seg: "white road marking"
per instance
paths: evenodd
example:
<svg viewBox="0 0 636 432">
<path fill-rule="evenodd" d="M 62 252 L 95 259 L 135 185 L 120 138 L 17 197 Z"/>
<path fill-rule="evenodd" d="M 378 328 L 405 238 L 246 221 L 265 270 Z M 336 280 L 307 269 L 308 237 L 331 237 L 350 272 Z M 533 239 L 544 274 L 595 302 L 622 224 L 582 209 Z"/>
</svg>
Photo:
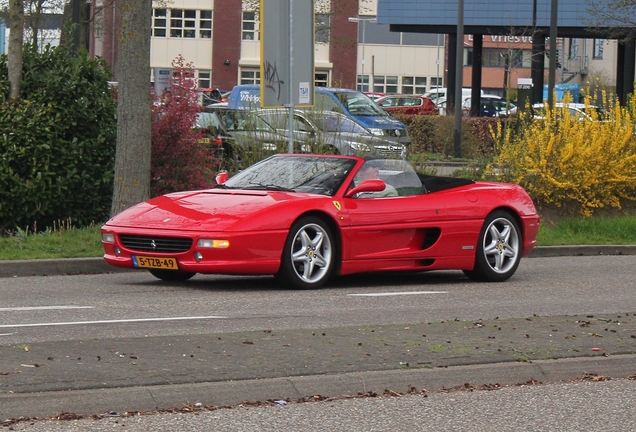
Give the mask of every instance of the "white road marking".
<svg viewBox="0 0 636 432">
<path fill-rule="evenodd" d="M 367 296 L 371 297 L 388 296 L 411 295 L 434 294 L 445 294 L 448 292 L 430 291 L 413 291 L 411 292 L 395 292 L 373 293 L 351 294 L 347 296 Z"/>
<path fill-rule="evenodd" d="M 93 309 L 95 306 L 42 306 L 38 307 L 20 307 L 4 308 L 0 308 L 0 312 L 9 311 L 22 311 L 45 310 L 53 310 L 76 309 Z"/>
<path fill-rule="evenodd" d="M 4 333 L 0 334 L 0 336 L 9 336 L 15 334 L 13 333 Z"/>
<path fill-rule="evenodd" d="M 222 316 L 200 316 L 196 317 L 178 317 L 156 318 L 133 319 L 111 320 L 84 321 L 70 322 L 57 322 L 43 323 L 21 324 L 12 324 L 0 325 L 0 328 L 9 328 L 32 327 L 59 326 L 81 325 L 102 324 L 130 323 L 139 322 L 149 322 L 194 320 L 217 319 L 225 319 L 228 317 Z"/>
</svg>

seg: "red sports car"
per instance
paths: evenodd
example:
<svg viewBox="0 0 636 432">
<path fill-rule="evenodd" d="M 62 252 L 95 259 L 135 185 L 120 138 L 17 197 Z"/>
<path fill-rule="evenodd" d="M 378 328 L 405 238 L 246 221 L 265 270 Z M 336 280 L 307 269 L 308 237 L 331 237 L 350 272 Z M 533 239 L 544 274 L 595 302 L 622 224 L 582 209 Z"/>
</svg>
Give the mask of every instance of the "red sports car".
<svg viewBox="0 0 636 432">
<path fill-rule="evenodd" d="M 274 275 L 287 287 L 305 289 L 321 287 L 332 276 L 364 272 L 457 269 L 476 281 L 505 281 L 514 274 L 522 257 L 533 249 L 539 226 L 539 218 L 531 199 L 520 186 L 417 174 L 404 160 L 366 160 L 355 156 L 278 154 L 259 162 L 211 189 L 174 193 L 154 198 L 130 208 L 115 216 L 101 228 L 106 262 L 115 266 L 149 270 L 157 278 L 173 281 L 189 279 L 197 273 L 247 275 Z"/>
</svg>

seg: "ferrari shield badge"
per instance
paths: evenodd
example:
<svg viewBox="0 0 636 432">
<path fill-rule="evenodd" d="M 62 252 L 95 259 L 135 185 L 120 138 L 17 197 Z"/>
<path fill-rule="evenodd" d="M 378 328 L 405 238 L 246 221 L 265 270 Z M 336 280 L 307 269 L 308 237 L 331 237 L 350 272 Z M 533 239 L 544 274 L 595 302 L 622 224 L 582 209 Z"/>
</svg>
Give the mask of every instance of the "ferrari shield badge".
<svg viewBox="0 0 636 432">
<path fill-rule="evenodd" d="M 335 201 L 334 199 L 333 203 L 337 210 L 340 211 L 341 209 L 341 205 L 339 201 Z"/>
</svg>

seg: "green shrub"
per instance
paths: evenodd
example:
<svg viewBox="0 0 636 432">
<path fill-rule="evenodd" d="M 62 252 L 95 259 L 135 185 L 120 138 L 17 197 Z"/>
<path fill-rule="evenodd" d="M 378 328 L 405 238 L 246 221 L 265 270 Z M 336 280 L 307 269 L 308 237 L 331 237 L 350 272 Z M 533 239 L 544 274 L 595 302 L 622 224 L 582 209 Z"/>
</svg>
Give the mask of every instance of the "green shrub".
<svg viewBox="0 0 636 432">
<path fill-rule="evenodd" d="M 395 117 L 406 125 L 412 141 L 410 152 L 413 155 L 434 155 L 438 157 L 449 159 L 454 157 L 454 118 L 447 116 L 419 116 L 395 115 Z M 494 154 L 494 140 L 490 131 L 492 127 L 502 120 L 492 118 L 472 118 L 464 117 L 462 120 L 461 157 L 470 159 L 490 157 Z"/>
<path fill-rule="evenodd" d="M 24 50 L 21 100 L 10 103 L 6 56 L 0 56 L 0 177 L 0 228 L 6 230 L 34 226 L 40 229 L 52 226 L 54 221 L 72 219 L 76 225 L 85 226 L 94 221 L 103 221 L 109 215 L 113 184 L 113 169 L 116 141 L 116 103 L 108 84 L 111 74 L 103 61 L 89 59 L 84 52 L 73 57 L 65 47 L 46 48 L 41 54 L 29 46 Z"/>
</svg>

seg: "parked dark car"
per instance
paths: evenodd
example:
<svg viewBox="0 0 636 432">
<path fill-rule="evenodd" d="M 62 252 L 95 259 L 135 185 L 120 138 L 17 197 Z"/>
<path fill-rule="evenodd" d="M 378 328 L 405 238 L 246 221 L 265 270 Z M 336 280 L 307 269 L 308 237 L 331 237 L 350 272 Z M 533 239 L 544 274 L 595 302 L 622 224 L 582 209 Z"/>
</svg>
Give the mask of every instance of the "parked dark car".
<svg viewBox="0 0 636 432">
<path fill-rule="evenodd" d="M 515 101 L 508 102 L 505 98 L 495 95 L 482 95 L 480 99 L 480 117 L 497 117 L 506 113 L 511 114 L 516 113 L 517 106 Z M 463 106 L 463 111 L 467 116 L 470 111 L 471 107 L 471 97 L 464 99 Z"/>
<path fill-rule="evenodd" d="M 224 94 L 228 93 L 217 88 L 201 88 L 200 90 L 202 97 L 202 104 L 204 107 L 209 105 L 223 102 L 227 102 L 227 98 Z"/>
</svg>

